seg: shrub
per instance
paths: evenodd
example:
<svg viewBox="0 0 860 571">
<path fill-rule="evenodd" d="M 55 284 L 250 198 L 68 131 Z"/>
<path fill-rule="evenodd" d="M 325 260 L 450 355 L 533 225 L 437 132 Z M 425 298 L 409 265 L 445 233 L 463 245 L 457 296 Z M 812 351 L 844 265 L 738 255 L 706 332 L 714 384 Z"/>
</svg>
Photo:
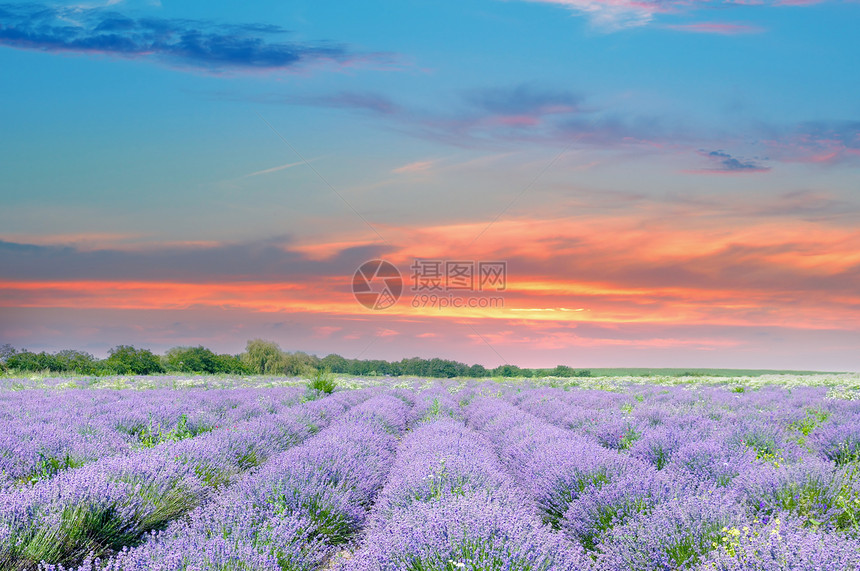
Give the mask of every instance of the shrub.
<svg viewBox="0 0 860 571">
<path fill-rule="evenodd" d="M 331 371 L 324 369 L 318 369 L 313 372 L 308 384 L 308 390 L 313 392 L 317 395 L 327 394 L 331 394 L 337 386 L 335 379 Z"/>
</svg>

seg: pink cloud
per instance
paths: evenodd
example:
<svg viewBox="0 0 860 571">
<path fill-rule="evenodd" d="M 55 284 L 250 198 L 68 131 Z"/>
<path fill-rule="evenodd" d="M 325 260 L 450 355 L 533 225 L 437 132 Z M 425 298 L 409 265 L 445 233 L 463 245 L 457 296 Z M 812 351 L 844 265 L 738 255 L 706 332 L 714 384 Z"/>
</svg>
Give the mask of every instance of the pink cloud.
<svg viewBox="0 0 860 571">
<path fill-rule="evenodd" d="M 344 328 L 337 326 L 319 326 L 313 328 L 315 338 L 329 338 L 333 334 L 337 332 L 342 330 Z"/>
<path fill-rule="evenodd" d="M 649 23 L 656 13 L 665 12 L 671 10 L 671 3 L 664 3 L 630 0 L 531 0 L 529 1 L 560 5 L 587 15 L 596 26 L 607 29 L 621 29 L 639 26 Z"/>
<path fill-rule="evenodd" d="M 860 123 L 854 122 L 836 122 L 832 123 L 813 123 L 802 126 L 796 133 L 777 139 L 763 142 L 774 156 L 780 160 L 787 162 L 833 164 L 860 158 Z"/>
<path fill-rule="evenodd" d="M 616 30 L 646 25 L 652 22 L 657 14 L 677 13 L 690 11 L 703 6 L 751 5 L 758 6 L 807 6 L 821 3 L 826 0 L 724 0 L 718 3 L 706 3 L 700 0 L 689 1 L 681 0 L 526 0 L 528 1 L 559 5 L 589 17 L 595 26 L 608 30 Z M 666 26 L 667 28 L 694 33 L 704 33 L 728 35 L 759 33 L 765 30 L 756 26 L 740 24 L 713 22 L 696 23 Z"/>
</svg>

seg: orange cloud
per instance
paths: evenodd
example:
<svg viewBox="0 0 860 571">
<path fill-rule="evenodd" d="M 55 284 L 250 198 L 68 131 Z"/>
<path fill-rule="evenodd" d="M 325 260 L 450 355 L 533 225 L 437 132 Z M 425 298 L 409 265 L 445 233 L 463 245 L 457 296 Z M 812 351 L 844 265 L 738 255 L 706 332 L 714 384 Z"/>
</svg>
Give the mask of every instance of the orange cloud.
<svg viewBox="0 0 860 571">
<path fill-rule="evenodd" d="M 856 330 L 860 317 L 860 233 L 854 227 L 809 219 L 760 216 L 767 204 L 723 206 L 679 203 L 670 206 L 645 204 L 626 214 L 569 216 L 551 219 L 500 219 L 488 227 L 487 222 L 429 226 L 384 228 L 384 234 L 393 247 L 384 257 L 399 267 L 404 279 L 403 297 L 393 308 L 374 313 L 355 302 L 350 291 L 353 268 L 344 268 L 343 275 L 303 275 L 301 280 L 279 282 L 247 280 L 218 283 L 189 283 L 158 278 L 151 280 L 27 280 L 21 279 L 0 281 L 0 307 L 106 309 L 236 309 L 260 313 L 311 313 L 335 319 L 428 319 L 451 323 L 516 323 L 527 332 L 547 326 L 571 327 L 578 324 L 647 325 L 769 326 L 813 330 Z M 416 259 L 503 261 L 508 263 L 508 287 L 502 292 L 413 292 L 410 265 Z M 327 242 L 290 248 L 310 260 L 330 259 L 341 251 L 371 246 L 373 242 L 344 235 Z M 574 343 L 578 337 L 555 333 L 549 336 L 523 336 L 526 341 Z M 317 338 L 354 335 L 333 325 L 315 329 Z M 682 338 L 655 337 L 648 343 L 684 345 Z M 499 299 L 501 303 L 482 306 L 461 301 Z M 382 326 L 380 336 L 394 337 L 399 331 Z M 791 208 L 805 207 L 806 197 L 787 203 Z"/>
</svg>

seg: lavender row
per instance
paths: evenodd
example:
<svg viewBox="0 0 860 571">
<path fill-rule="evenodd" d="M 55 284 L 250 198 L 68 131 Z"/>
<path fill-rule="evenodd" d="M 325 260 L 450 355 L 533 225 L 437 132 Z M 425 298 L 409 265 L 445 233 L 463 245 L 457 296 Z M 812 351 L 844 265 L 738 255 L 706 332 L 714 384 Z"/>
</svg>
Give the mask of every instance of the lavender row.
<svg viewBox="0 0 860 571">
<path fill-rule="evenodd" d="M 455 394 L 439 382 L 438 384 L 419 391 L 415 394 L 414 417 L 417 423 L 421 423 L 444 417 L 455 418 L 461 418 L 461 412 L 460 403 L 471 396 L 472 390 L 461 391 Z"/>
<path fill-rule="evenodd" d="M 474 400 L 466 408 L 466 415 L 469 425 L 492 441 L 504 465 L 515 481 L 519 483 L 540 509 L 545 522 L 558 529 L 571 503 L 586 492 L 603 486 L 624 474 L 642 472 L 651 473 L 646 464 L 601 446 L 592 439 L 552 425 L 500 399 L 483 397 Z"/>
<path fill-rule="evenodd" d="M 373 510 L 369 529 L 359 550 L 340 567 L 346 571 L 360 571 L 454 569 L 515 569 L 572 570 L 589 568 L 589 562 L 581 551 L 541 525 L 533 504 L 523 500 L 523 495 L 504 472 L 488 441 L 456 420 L 439 415 L 436 419 L 420 426 L 403 439 L 389 478 Z"/>
<path fill-rule="evenodd" d="M 19 391 L 0 394 L 0 489 L 48 478 L 65 469 L 77 467 L 104 457 L 127 453 L 136 448 L 151 446 L 163 441 L 192 437 L 229 424 L 263 415 L 276 413 L 299 401 L 303 393 L 300 388 L 289 389 L 218 391 L 130 391 L 90 390 Z"/>
<path fill-rule="evenodd" d="M 109 552 L 137 542 L 148 531 L 158 529 L 197 506 L 215 489 L 227 484 L 240 473 L 263 462 L 271 454 L 299 443 L 355 404 L 370 396 L 364 391 L 338 393 L 325 399 L 309 402 L 279 414 L 254 418 L 196 438 L 168 443 L 120 456 L 109 457 L 59 474 L 54 478 L 25 488 L 0 492 L 0 568 L 16 568 L 39 562 L 59 563 L 79 560 L 89 552 Z"/>
<path fill-rule="evenodd" d="M 318 567 L 337 546 L 349 540 L 362 526 L 377 490 L 381 487 L 393 461 L 397 438 L 412 416 L 409 404 L 389 394 L 372 398 L 352 409 L 326 429 L 303 444 L 274 457 L 260 470 L 250 474 L 210 504 L 192 512 L 189 518 L 176 522 L 163 531 L 151 534 L 147 542 L 136 548 L 128 549 L 105 561 L 90 558 L 78 569 L 114 571 L 145 569 L 156 571 L 173 571 L 199 569 L 309 570 Z M 45 570 L 62 569 L 54 566 L 43 566 Z"/>
<path fill-rule="evenodd" d="M 539 391 L 521 400 L 521 406 L 546 413 L 553 407 L 541 409 L 538 395 L 553 394 L 553 402 L 568 402 L 568 412 L 558 424 L 569 426 L 574 433 L 594 439 L 602 445 L 646 462 L 659 470 L 667 468 L 683 477 L 734 491 L 751 517 L 767 522 L 783 510 L 802 520 L 803 525 L 860 536 L 860 482 L 857 473 L 858 462 L 853 442 L 860 437 L 859 406 L 855 403 L 823 399 L 823 391 L 807 389 L 789 392 L 779 388 L 741 394 L 717 390 L 650 389 L 639 394 L 634 407 L 613 410 L 611 406 L 604 406 L 616 419 L 610 423 L 573 426 L 571 420 L 582 416 L 577 399 L 587 402 L 590 396 L 560 391 Z M 621 437 L 607 436 L 606 426 L 614 424 Z M 611 395 L 599 397 L 605 401 L 629 397 Z"/>
<path fill-rule="evenodd" d="M 825 519 L 818 520 L 819 532 L 810 535 L 798 513 L 783 513 L 810 499 L 803 497 L 814 491 L 814 500 L 822 500 L 830 493 L 830 504 L 838 504 L 838 494 L 859 498 L 857 484 L 846 480 L 846 473 L 815 459 L 797 467 L 780 467 L 748 457 L 729 470 L 736 475 L 731 484 L 709 477 L 712 471 L 691 469 L 697 462 L 705 465 L 726 460 L 725 449 L 713 449 L 696 441 L 694 431 L 686 432 L 691 440 L 678 456 L 687 462 L 655 463 L 653 458 L 636 457 L 602 445 L 593 435 L 560 429 L 497 399 L 480 399 L 468 406 L 466 415 L 474 426 L 492 437 L 508 467 L 518 481 L 523 482 L 550 522 L 592 553 L 598 569 L 683 569 L 703 565 L 722 565 L 725 569 L 744 560 L 732 530 L 753 529 L 746 539 L 749 551 L 760 550 L 757 556 L 767 570 L 784 559 L 777 549 L 766 550 L 763 543 L 751 541 L 771 532 L 774 520 L 784 522 L 780 545 L 821 543 L 832 546 L 827 551 L 807 549 L 810 566 L 833 560 L 844 566 L 857 561 L 858 544 L 824 525 Z M 822 511 L 834 511 L 830 505 L 813 507 Z"/>
<path fill-rule="evenodd" d="M 735 452 L 751 451 L 757 458 L 785 463 L 795 463 L 815 457 L 842 465 L 860 460 L 860 403 L 825 398 L 825 389 L 796 388 L 792 391 L 775 387 L 740 393 L 712 387 L 635 387 L 635 392 L 624 394 L 599 391 L 566 391 L 555 389 L 540 389 L 521 393 L 511 398 L 515 404 L 555 425 L 594 437 L 605 447 L 629 451 L 634 455 L 648 454 L 648 448 L 661 447 L 666 454 L 673 454 L 685 441 L 719 439 Z"/>
</svg>

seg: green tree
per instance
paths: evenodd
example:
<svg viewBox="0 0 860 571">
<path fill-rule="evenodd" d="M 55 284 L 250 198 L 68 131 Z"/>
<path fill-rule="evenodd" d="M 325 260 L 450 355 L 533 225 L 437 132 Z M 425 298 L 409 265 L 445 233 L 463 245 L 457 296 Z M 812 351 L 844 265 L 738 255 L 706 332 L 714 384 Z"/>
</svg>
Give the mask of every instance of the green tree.
<svg viewBox="0 0 860 571">
<path fill-rule="evenodd" d="M 96 373 L 98 369 L 96 358 L 92 354 L 81 351 L 66 349 L 55 354 L 54 358 L 57 364 L 63 372 L 74 372 L 86 375 L 92 375 Z"/>
<path fill-rule="evenodd" d="M 377 375 L 389 375 L 392 369 L 391 365 L 388 361 L 382 360 L 368 360 L 365 362 L 367 366 L 369 370 L 368 374 Z"/>
<path fill-rule="evenodd" d="M 286 359 L 284 354 L 276 343 L 260 339 L 248 340 L 245 353 L 244 352 L 241 357 L 243 361 L 254 373 L 261 374 L 283 374 L 286 367 Z"/>
<path fill-rule="evenodd" d="M 109 350 L 109 356 L 103 363 L 105 368 L 117 374 L 126 374 L 145 375 L 164 372 L 164 368 L 161 363 L 160 359 L 149 350 L 145 349 L 136 349 L 132 346 L 126 345 L 120 345 Z"/>
<path fill-rule="evenodd" d="M 358 376 L 362 376 L 369 375 L 373 372 L 372 364 L 367 361 L 361 360 L 351 360 L 349 369 L 348 373 L 352 375 Z"/>
<path fill-rule="evenodd" d="M 298 351 L 293 353 L 284 353 L 282 373 L 289 376 L 298 376 L 307 374 L 311 371 L 316 370 L 320 365 L 320 359 L 316 357 L 303 352 Z"/>
<path fill-rule="evenodd" d="M 62 367 L 54 356 L 45 352 L 35 353 L 26 350 L 7 357 L 6 364 L 11 369 L 15 369 L 34 372 L 45 371 L 61 371 Z"/>
<path fill-rule="evenodd" d="M 217 356 L 210 350 L 202 346 L 196 347 L 175 347 L 168 350 L 166 354 L 167 367 L 169 370 L 176 371 L 198 373 L 207 373 L 211 374 L 220 372 Z"/>
<path fill-rule="evenodd" d="M 432 358 L 427 363 L 427 375 L 438 378 L 450 378 L 460 376 L 464 376 L 468 371 L 467 367 L 463 364 L 455 361 Z"/>
<path fill-rule="evenodd" d="M 336 354 L 329 354 L 321 359 L 320 364 L 321 367 L 329 370 L 333 373 L 340 374 L 344 374 L 348 373 L 349 367 L 349 361 L 345 358 Z"/>
<path fill-rule="evenodd" d="M 418 357 L 414 357 L 412 358 L 405 358 L 400 361 L 399 366 L 400 372 L 402 375 L 413 376 L 425 376 L 424 364 L 424 360 Z"/>
<path fill-rule="evenodd" d="M 489 371 L 483 365 L 475 364 L 469 367 L 468 374 L 469 377 L 480 378 L 489 376 Z"/>
<path fill-rule="evenodd" d="M 220 354 L 215 356 L 217 372 L 243 375 L 252 374 L 253 372 L 249 366 L 241 360 L 240 356 L 225 354 Z"/>
<path fill-rule="evenodd" d="M 522 376 L 522 369 L 514 365 L 505 364 L 495 368 L 492 372 L 494 376 L 509 377 L 515 377 Z"/>
</svg>

